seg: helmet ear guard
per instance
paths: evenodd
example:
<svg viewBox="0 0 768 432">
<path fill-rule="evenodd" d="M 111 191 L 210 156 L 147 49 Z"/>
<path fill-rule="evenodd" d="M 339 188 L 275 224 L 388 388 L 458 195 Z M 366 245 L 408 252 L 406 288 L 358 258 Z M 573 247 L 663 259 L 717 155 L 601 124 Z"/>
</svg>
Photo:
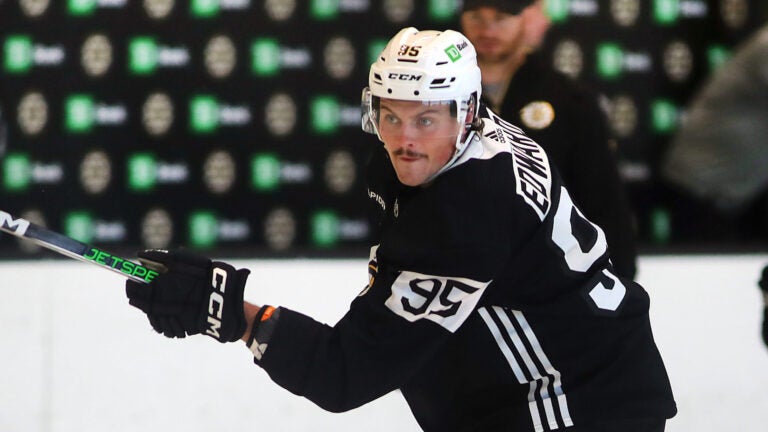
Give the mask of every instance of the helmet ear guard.
<svg viewBox="0 0 768 432">
<path fill-rule="evenodd" d="M 377 111 L 373 106 L 373 97 L 369 87 L 365 87 L 362 92 L 361 99 L 361 126 L 363 131 L 367 133 L 378 135 L 378 130 L 376 124 L 377 120 L 375 112 Z"/>
</svg>

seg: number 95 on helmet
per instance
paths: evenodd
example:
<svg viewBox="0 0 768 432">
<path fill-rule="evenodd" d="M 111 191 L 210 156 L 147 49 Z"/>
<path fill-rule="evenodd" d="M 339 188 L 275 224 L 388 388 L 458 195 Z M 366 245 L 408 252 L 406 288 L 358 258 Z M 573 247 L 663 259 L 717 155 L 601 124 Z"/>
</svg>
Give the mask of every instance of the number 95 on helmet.
<svg viewBox="0 0 768 432">
<path fill-rule="evenodd" d="M 382 140 L 379 127 L 379 108 L 381 98 L 421 102 L 426 105 L 449 104 L 451 113 L 462 128 L 467 129 L 473 118 L 477 116 L 481 91 L 481 73 L 477 63 L 476 52 L 473 46 L 463 34 L 452 30 L 439 31 L 429 30 L 420 31 L 412 27 L 401 29 L 388 43 L 375 62 L 371 66 L 369 74 L 369 85 L 362 92 L 362 127 L 365 132 L 375 134 Z M 457 152 L 462 149 L 462 134 L 458 134 L 456 145 Z M 472 115 L 468 116 L 470 109 Z"/>
</svg>

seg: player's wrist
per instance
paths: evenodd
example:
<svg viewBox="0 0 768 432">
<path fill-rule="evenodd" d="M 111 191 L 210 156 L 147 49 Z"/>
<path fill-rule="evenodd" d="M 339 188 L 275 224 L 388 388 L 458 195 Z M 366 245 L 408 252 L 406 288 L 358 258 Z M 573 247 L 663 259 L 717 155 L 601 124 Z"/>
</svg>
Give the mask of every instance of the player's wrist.
<svg viewBox="0 0 768 432">
<path fill-rule="evenodd" d="M 246 325 L 245 330 L 240 339 L 247 344 L 249 339 L 254 321 L 256 316 L 260 309 L 260 306 L 245 301 L 243 308 Z"/>
<path fill-rule="evenodd" d="M 268 342 L 272 335 L 278 317 L 279 311 L 271 305 L 265 305 L 260 307 L 253 317 L 246 341 L 246 345 L 254 356 L 255 361 L 260 361 L 266 350 Z"/>
</svg>

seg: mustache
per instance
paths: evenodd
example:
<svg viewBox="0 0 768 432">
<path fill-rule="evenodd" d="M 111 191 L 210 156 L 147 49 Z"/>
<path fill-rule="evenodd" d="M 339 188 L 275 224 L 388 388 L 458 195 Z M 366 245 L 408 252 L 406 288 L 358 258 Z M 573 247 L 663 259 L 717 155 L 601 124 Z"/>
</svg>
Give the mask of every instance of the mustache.
<svg viewBox="0 0 768 432">
<path fill-rule="evenodd" d="M 413 150 L 402 148 L 401 146 L 401 148 L 397 150 L 392 153 L 394 156 L 403 156 L 415 158 L 421 157 L 425 157 L 427 155 L 411 151 Z"/>
</svg>

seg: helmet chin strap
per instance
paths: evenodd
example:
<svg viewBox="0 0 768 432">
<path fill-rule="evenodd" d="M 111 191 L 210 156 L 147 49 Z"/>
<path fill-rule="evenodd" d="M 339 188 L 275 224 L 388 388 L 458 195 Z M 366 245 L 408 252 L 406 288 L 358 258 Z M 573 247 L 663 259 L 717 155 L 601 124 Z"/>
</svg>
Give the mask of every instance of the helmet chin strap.
<svg viewBox="0 0 768 432">
<path fill-rule="evenodd" d="M 445 165 L 427 179 L 423 184 L 427 184 L 434 180 L 438 176 L 444 172 L 452 168 L 461 157 L 465 154 L 476 134 L 476 131 L 471 129 L 472 122 L 477 114 L 471 98 L 467 104 L 466 111 L 462 128 L 462 132 L 457 135 L 455 146 L 455 151 L 452 157 L 447 161 Z M 461 105 L 461 103 L 457 103 L 457 110 Z M 461 117 L 461 110 L 459 114 Z"/>
</svg>

